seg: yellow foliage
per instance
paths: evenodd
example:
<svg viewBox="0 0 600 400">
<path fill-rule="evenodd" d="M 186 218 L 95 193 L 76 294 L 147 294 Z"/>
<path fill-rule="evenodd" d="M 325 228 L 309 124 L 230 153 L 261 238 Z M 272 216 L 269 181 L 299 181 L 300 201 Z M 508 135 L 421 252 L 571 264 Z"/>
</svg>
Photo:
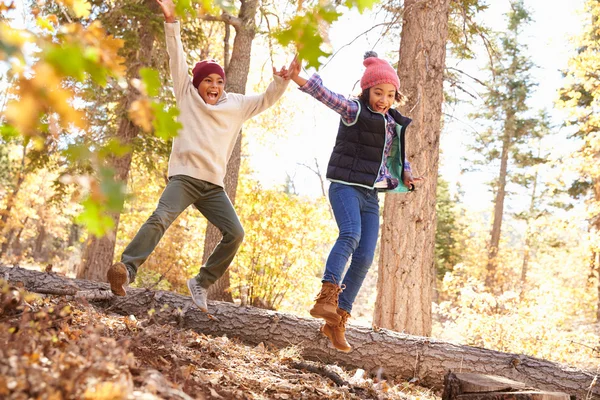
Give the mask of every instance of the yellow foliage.
<svg viewBox="0 0 600 400">
<path fill-rule="evenodd" d="M 596 355 L 593 349 L 599 339 L 594 324 L 596 295 L 588 273 L 589 242 L 583 239 L 577 221 L 579 215 L 572 214 L 564 219 L 548 216 L 539 218 L 532 229 L 537 239 L 528 265 L 527 282 L 521 282 L 520 277 L 523 259 L 521 250 L 507 243 L 501 245 L 498 265 L 501 289 L 497 295 L 491 293 L 484 287 L 486 258 L 485 247 L 476 243 L 483 243 L 488 234 L 488 230 L 472 231 L 468 242 L 476 244 L 477 249 L 467 244 L 464 264 L 455 265 L 453 271 L 446 274 L 439 288 L 441 302 L 434 306 L 434 336 L 470 345 L 508 352 L 525 354 L 555 361 L 574 364 L 580 367 L 596 367 L 593 359 Z M 477 218 L 471 216 L 474 223 L 470 227 L 477 226 Z"/>
<path fill-rule="evenodd" d="M 283 303 L 291 311 L 297 312 L 300 305 L 304 309 L 311 300 L 319 284 L 326 257 L 334 238 L 335 228 L 324 199 L 312 200 L 274 190 L 265 190 L 255 181 L 246 178 L 240 180 L 238 187 L 237 208 L 246 233 L 244 242 L 232 266 L 232 289 L 235 297 L 239 297 L 243 303 L 277 310 Z"/>
</svg>

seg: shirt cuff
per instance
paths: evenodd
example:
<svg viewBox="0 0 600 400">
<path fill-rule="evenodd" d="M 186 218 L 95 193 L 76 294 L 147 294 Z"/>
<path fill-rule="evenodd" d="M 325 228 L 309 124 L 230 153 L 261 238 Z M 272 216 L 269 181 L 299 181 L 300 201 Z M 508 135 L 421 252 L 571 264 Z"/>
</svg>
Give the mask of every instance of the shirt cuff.
<svg viewBox="0 0 600 400">
<path fill-rule="evenodd" d="M 322 86 L 322 80 L 319 75 L 315 73 L 311 76 L 303 86 L 299 87 L 299 91 L 300 90 L 310 95 L 315 95 L 313 94 L 317 93 L 318 88 Z"/>
<path fill-rule="evenodd" d="M 412 172 L 411 166 L 408 160 L 405 159 L 403 169 L 408 172 Z"/>
</svg>

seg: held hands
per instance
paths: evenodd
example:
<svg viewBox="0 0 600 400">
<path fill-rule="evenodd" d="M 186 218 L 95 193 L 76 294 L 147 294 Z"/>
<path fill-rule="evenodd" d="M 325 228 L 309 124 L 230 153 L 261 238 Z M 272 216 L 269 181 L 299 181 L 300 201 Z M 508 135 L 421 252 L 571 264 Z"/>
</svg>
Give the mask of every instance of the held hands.
<svg viewBox="0 0 600 400">
<path fill-rule="evenodd" d="M 281 77 L 286 80 L 292 80 L 298 84 L 299 86 L 303 86 L 307 81 L 305 78 L 299 77 L 299 73 L 301 70 L 301 61 L 298 60 L 297 56 L 295 56 L 288 68 L 283 67 L 278 71 L 273 67 L 273 74 Z"/>
<path fill-rule="evenodd" d="M 162 10 L 163 14 L 164 14 L 165 20 L 167 23 L 171 23 L 175 22 L 175 8 L 174 4 L 172 0 L 156 0 L 156 1 Z"/>
</svg>

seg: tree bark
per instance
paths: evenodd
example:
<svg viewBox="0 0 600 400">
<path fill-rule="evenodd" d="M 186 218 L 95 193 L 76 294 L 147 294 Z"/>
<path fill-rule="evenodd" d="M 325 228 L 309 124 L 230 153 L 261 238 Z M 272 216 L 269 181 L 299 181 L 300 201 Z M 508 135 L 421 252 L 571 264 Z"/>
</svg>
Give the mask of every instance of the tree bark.
<svg viewBox="0 0 600 400">
<path fill-rule="evenodd" d="M 111 214 L 114 224 L 113 230 L 102 237 L 90 236 L 87 241 L 82 262 L 77 271 L 78 278 L 102 281 L 106 281 L 106 273 L 113 261 L 116 238 L 120 217 L 120 212 L 115 212 Z M 141 20 L 139 24 L 139 50 L 136 54 L 136 59 L 127 61 L 128 69 L 127 74 L 128 78 L 139 77 L 139 68 L 150 64 L 153 45 L 155 39 L 151 24 Z M 116 136 L 123 145 L 130 145 L 139 133 L 139 128 L 132 123 L 127 116 L 126 111 L 139 94 L 130 89 L 118 108 L 124 112 L 119 122 Z M 126 185 L 131 165 L 132 153 L 131 152 L 121 157 L 115 157 L 110 160 L 115 172 L 115 180 Z M 154 1 L 146 0 L 150 9 L 154 9 L 156 6 Z"/>
<path fill-rule="evenodd" d="M 258 0 L 243 0 L 238 17 L 238 24 L 233 25 L 236 32 L 231 57 L 225 54 L 226 66 L 226 91 L 236 93 L 245 94 L 248 75 L 250 66 L 252 43 L 256 33 L 255 19 L 258 7 Z M 242 132 L 240 131 L 227 167 L 227 171 L 225 179 L 225 190 L 233 205 L 235 202 L 241 159 Z M 227 270 L 223 276 L 208 289 L 208 296 L 211 300 L 232 301 L 232 297 L 229 289 L 230 285 L 229 271 Z M 213 225 L 209 223 L 206 230 L 203 258 L 203 265 L 222 238 L 221 232 Z"/>
<path fill-rule="evenodd" d="M 335 363 L 351 368 L 361 368 L 375 374 L 381 367 L 385 376 L 417 380 L 418 384 L 437 390 L 442 389 L 445 376 L 448 370 L 496 375 L 522 382 L 541 390 L 558 391 L 576 395 L 579 399 L 600 398 L 600 387 L 594 385 L 588 393 L 588 388 L 596 376 L 595 372 L 590 372 L 527 356 L 453 344 L 434 339 L 410 335 L 382 329 L 374 329 L 349 325 L 345 335 L 354 348 L 350 353 L 338 352 L 329 345 L 329 341 L 318 331 L 321 321 L 288 314 L 248 307 L 240 307 L 228 302 L 209 302 L 210 315 L 199 311 L 193 304 L 190 297 L 169 292 L 130 288 L 126 297 L 115 297 L 94 303 L 97 307 L 124 315 L 133 315 L 140 319 L 148 318 L 150 309 L 157 310 L 152 316 L 157 322 L 175 324 L 181 329 L 190 329 L 206 335 L 236 337 L 248 344 L 255 345 L 262 343 L 281 348 L 297 346 L 304 358 L 329 363 Z M 63 293 L 74 294 L 78 291 L 94 292 L 109 291 L 108 284 L 82 280 L 73 280 L 59 275 L 17 268 L 0 267 L 0 276 L 12 284 L 36 293 Z"/>
<path fill-rule="evenodd" d="M 375 325 L 413 334 L 426 336 L 431 334 L 431 307 L 435 262 L 436 197 L 443 96 L 443 81 L 448 30 L 449 0 L 407 0 L 404 4 L 404 10 L 398 71 L 400 79 L 400 89 L 408 98 L 408 102 L 400 108 L 401 112 L 413 119 L 406 136 L 407 157 L 413 165 L 413 174 L 418 170 L 426 179 L 418 185 L 416 192 L 407 195 L 387 194 L 385 198 L 384 219 L 381 236 L 381 248 L 374 320 Z"/>
<path fill-rule="evenodd" d="M 26 146 L 24 143 L 22 154 L 21 165 L 16 178 L 14 188 L 7 197 L 5 209 L 0 211 L 0 232 L 5 238 L 0 249 L 0 257 L 2 257 L 7 251 L 14 232 L 12 229 L 7 233 L 5 233 L 7 223 L 18 194 L 26 176 L 25 171 L 26 158 L 27 154 Z"/>
</svg>

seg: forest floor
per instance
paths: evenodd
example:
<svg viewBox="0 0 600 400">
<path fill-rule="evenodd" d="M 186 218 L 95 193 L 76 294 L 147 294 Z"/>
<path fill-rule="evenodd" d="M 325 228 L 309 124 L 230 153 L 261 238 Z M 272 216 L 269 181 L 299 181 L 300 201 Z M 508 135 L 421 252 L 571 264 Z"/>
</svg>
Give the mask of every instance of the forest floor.
<svg viewBox="0 0 600 400">
<path fill-rule="evenodd" d="M 439 394 L 405 381 L 388 381 L 366 376 L 363 370 L 347 370 L 337 366 L 302 360 L 300 348 L 293 347 L 277 349 L 261 344 L 251 347 L 227 337 L 213 337 L 167 325 L 153 323 L 152 313 L 144 320 L 112 314 L 83 301 L 70 301 L 61 296 L 40 296 L 24 292 L 0 282 L 2 293 L 0 308 L 0 398 L 13 399 L 287 399 L 439 399 Z"/>
</svg>

